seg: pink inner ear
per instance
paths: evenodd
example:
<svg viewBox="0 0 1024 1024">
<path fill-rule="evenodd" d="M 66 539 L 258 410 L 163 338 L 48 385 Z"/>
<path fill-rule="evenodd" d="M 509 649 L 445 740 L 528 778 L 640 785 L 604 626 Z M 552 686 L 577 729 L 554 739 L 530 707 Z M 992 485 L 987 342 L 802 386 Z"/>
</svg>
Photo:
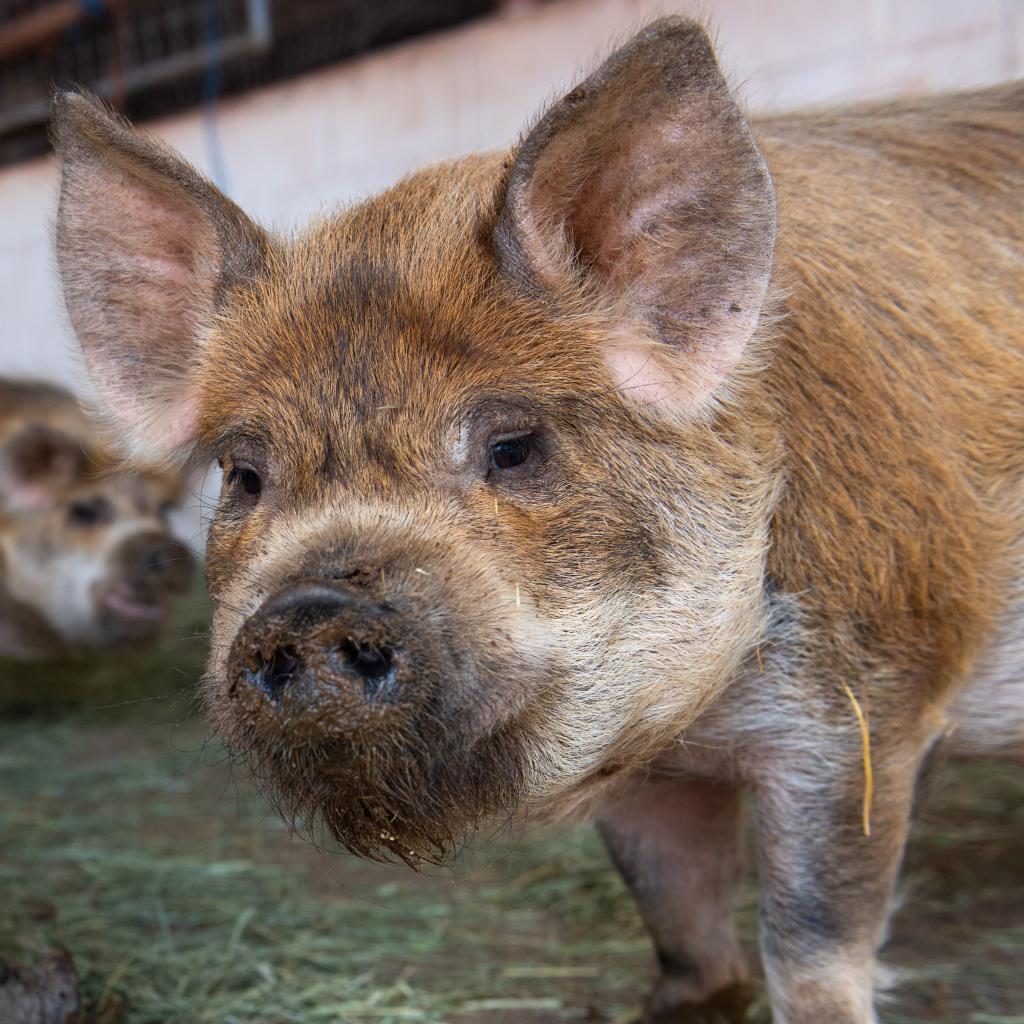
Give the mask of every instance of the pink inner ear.
<svg viewBox="0 0 1024 1024">
<path fill-rule="evenodd" d="M 657 359 L 654 346 L 634 346 L 613 344 L 607 351 L 606 362 L 612 376 L 614 389 L 625 399 L 639 405 L 666 404 L 678 395 L 681 386 Z"/>
<path fill-rule="evenodd" d="M 197 405 L 188 392 L 187 369 L 194 360 L 198 344 L 196 323 L 210 313 L 212 292 L 218 269 L 215 229 L 196 212 L 182 205 L 182 200 L 115 168 L 110 176 L 98 175 L 79 193 L 87 202 L 67 214 L 73 227 L 80 227 L 91 245 L 90 282 L 100 281 L 103 288 L 90 287 L 68 301 L 86 315 L 79 331 L 94 381 L 136 451 L 162 458 L 184 451 L 195 441 Z M 109 204 L 117 206 L 118 217 L 110 217 Z"/>
<path fill-rule="evenodd" d="M 758 325 L 770 278 L 775 235 L 774 189 L 762 155 L 718 68 L 707 34 L 693 22 L 668 18 L 644 31 L 546 114 L 518 148 L 509 173 L 498 250 L 516 276 L 521 276 L 523 261 L 540 284 L 557 291 L 584 284 L 584 301 L 596 298 L 603 315 L 613 315 L 616 326 L 602 353 L 615 388 L 625 401 L 682 418 L 701 416 L 727 388 Z"/>
<path fill-rule="evenodd" d="M 749 304 L 746 311 L 730 309 L 728 317 L 719 316 L 708 323 L 707 336 L 681 350 L 662 343 L 645 339 L 643 329 L 637 326 L 635 335 L 625 328 L 610 340 L 605 351 L 605 361 L 615 389 L 624 399 L 642 407 L 652 407 L 675 416 L 696 417 L 723 387 L 743 357 L 750 339 L 758 325 L 759 313 L 767 286 L 766 278 L 739 294 Z"/>
<path fill-rule="evenodd" d="M 189 396 L 182 399 L 178 405 L 171 411 L 167 420 L 167 434 L 166 447 L 172 451 L 190 447 L 196 440 L 198 424 L 198 402 L 196 398 Z"/>
<path fill-rule="evenodd" d="M 29 511 L 45 507 L 52 501 L 53 494 L 51 489 L 42 484 L 20 483 L 0 478 L 0 498 L 7 508 L 17 512 Z"/>
<path fill-rule="evenodd" d="M 140 191 L 139 186 L 126 178 L 115 191 L 125 215 L 120 226 L 119 244 L 139 262 L 139 269 L 144 273 L 147 269 L 156 276 L 164 278 L 177 285 L 192 285 L 194 258 L 200 249 L 213 247 L 212 230 L 201 222 L 194 213 L 183 210 L 159 193 Z"/>
<path fill-rule="evenodd" d="M 108 396 L 108 407 L 120 423 L 131 425 L 131 430 L 122 435 L 132 453 L 145 459 L 159 462 L 166 459 L 172 462 L 190 450 L 197 440 L 199 400 L 189 394 L 170 398 L 161 410 L 152 411 L 145 403 L 112 391 Z"/>
</svg>

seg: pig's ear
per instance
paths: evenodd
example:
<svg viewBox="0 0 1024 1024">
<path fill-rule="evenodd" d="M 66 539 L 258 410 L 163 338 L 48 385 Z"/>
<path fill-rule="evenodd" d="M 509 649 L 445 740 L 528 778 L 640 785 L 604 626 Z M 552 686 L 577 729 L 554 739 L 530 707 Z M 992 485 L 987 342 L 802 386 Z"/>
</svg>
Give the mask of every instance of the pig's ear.
<svg viewBox="0 0 1024 1024">
<path fill-rule="evenodd" d="M 89 468 L 89 456 L 81 442 L 45 424 L 29 424 L 8 440 L 0 450 L 0 509 L 21 512 L 32 511 L 49 505 L 58 493 L 86 475 Z"/>
<path fill-rule="evenodd" d="M 718 66 L 708 37 L 697 23 L 673 17 L 653 23 L 550 109 L 521 143 L 508 169 L 493 243 L 500 265 L 528 288 L 589 296 L 612 314 L 615 324 L 605 357 L 621 394 L 642 404 L 659 403 L 688 415 L 701 410 L 738 362 L 759 322 L 769 283 L 775 236 L 774 189 L 765 162 Z"/>
<path fill-rule="evenodd" d="M 62 169 L 57 231 L 57 255 L 69 316 L 81 343 L 91 377 L 124 437 L 136 452 L 150 458 L 175 459 L 190 451 L 196 434 L 197 402 L 193 379 L 204 336 L 229 291 L 256 272 L 268 243 L 265 234 L 218 190 L 165 145 L 137 133 L 93 97 L 73 92 L 55 95 L 52 107 L 52 136 Z"/>
</svg>

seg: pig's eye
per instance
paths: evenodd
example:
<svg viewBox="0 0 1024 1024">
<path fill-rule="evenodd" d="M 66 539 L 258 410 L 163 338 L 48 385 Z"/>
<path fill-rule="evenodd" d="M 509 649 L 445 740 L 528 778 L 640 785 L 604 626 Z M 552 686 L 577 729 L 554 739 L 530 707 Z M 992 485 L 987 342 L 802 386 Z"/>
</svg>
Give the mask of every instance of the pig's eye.
<svg viewBox="0 0 1024 1024">
<path fill-rule="evenodd" d="M 74 501 L 68 506 L 67 513 L 68 522 L 72 525 L 78 527 L 88 527 L 97 525 L 111 518 L 112 510 L 110 504 L 105 498 L 98 496 Z"/>
<path fill-rule="evenodd" d="M 524 464 L 529 458 L 536 446 L 536 439 L 533 434 L 529 434 L 498 441 L 492 444 L 490 448 L 490 468 L 496 470 L 508 470 Z"/>
<path fill-rule="evenodd" d="M 227 487 L 239 494 L 245 496 L 250 500 L 258 498 L 262 490 L 262 482 L 258 473 L 250 467 L 237 465 L 229 471 L 226 480 Z"/>
</svg>

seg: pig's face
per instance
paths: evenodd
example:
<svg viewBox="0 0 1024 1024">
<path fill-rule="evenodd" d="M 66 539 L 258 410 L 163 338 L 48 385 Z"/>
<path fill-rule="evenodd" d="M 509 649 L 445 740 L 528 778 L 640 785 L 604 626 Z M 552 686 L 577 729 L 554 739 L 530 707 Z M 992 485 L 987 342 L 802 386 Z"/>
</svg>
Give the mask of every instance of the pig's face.
<svg viewBox="0 0 1024 1024">
<path fill-rule="evenodd" d="M 10 514 L 0 524 L 0 555 L 3 565 L 3 582 L 9 598 L 45 622 L 61 647 L 70 648 L 113 645 L 152 638 L 165 620 L 170 599 L 185 589 L 191 574 L 192 558 L 187 548 L 171 536 L 165 518 L 178 498 L 165 480 L 120 472 L 106 479 L 80 482 L 55 496 L 55 500 L 33 511 Z"/>
<path fill-rule="evenodd" d="M 114 468 L 94 428 L 70 394 L 53 386 L 32 382 L 0 380 L 0 652 L 26 656 L 53 654 L 73 648 L 117 644 L 150 637 L 163 622 L 169 598 L 185 587 L 191 572 L 191 555 L 170 533 L 165 518 L 181 499 L 185 484 L 178 473 L 138 472 Z"/>
<path fill-rule="evenodd" d="M 216 614 L 206 697 L 214 721 L 293 813 L 319 820 L 358 853 L 439 858 L 475 821 L 522 805 L 574 804 L 660 750 L 719 691 L 758 632 L 769 486 L 750 440 L 764 425 L 736 422 L 720 397 L 725 375 L 740 363 L 766 294 L 773 227 L 770 182 L 698 29 L 674 21 L 648 31 L 548 114 L 510 161 L 483 157 L 427 172 L 289 242 L 270 239 L 195 174 L 79 97 L 64 99 L 56 123 L 65 166 L 59 246 L 68 302 L 94 372 L 116 415 L 134 424 L 134 443 L 170 454 L 193 449 L 221 461 L 223 491 L 209 541 L 209 581 Z M 703 161 L 685 184 L 664 179 L 670 156 Z M 97 210 L 112 201 L 131 214 L 115 224 Z M 175 374 L 164 354 L 172 344 L 188 354 Z M 634 181 L 636 163 L 655 167 L 656 181 Z M 84 252 L 115 253 L 98 273 Z M 668 279 L 659 259 L 675 258 L 677 274 Z M 672 131 L 648 122 L 674 116 Z"/>
<path fill-rule="evenodd" d="M 472 180 L 435 196 L 436 208 L 409 213 L 424 190 L 420 179 L 272 257 L 272 270 L 209 341 L 200 375 L 199 438 L 224 466 L 222 499 L 209 539 L 209 580 L 216 611 L 207 698 L 216 722 L 239 749 L 255 752 L 274 783 L 285 786 L 289 802 L 311 803 L 357 850 L 379 846 L 379 838 L 430 853 L 483 809 L 574 788 L 645 756 L 654 735 L 661 742 L 716 689 L 728 668 L 730 635 L 750 631 L 749 579 L 758 572 L 762 539 L 754 521 L 731 510 L 762 507 L 744 449 L 694 425 L 683 435 L 637 414 L 599 370 L 607 322 L 583 308 L 542 306 L 516 297 L 499 275 L 479 272 Z M 446 248 L 374 268 L 359 243 L 368 232 L 398 249 L 422 215 L 442 228 Z M 708 506 L 709 489 L 729 507 Z"/>
</svg>

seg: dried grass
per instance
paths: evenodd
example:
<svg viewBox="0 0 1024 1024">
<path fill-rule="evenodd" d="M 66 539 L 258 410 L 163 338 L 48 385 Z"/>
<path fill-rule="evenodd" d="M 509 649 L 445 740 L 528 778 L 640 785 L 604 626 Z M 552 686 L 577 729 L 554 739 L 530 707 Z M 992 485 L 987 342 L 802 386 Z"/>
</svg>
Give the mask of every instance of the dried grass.
<svg viewBox="0 0 1024 1024">
<path fill-rule="evenodd" d="M 500 837 L 459 863 L 454 872 L 422 875 L 358 862 L 339 853 L 320 855 L 286 830 L 227 763 L 221 749 L 187 713 L 201 657 L 186 643 L 172 664 L 192 663 L 185 676 L 164 663 L 174 645 L 152 660 L 121 661 L 130 678 L 104 668 L 94 675 L 27 673 L 2 694 L 21 714 L 58 684 L 73 687 L 58 703 L 74 712 L 0 722 L 0 952 L 25 961 L 59 945 L 72 951 L 86 996 L 100 1012 L 124 1000 L 126 1024 L 289 1024 L 321 1022 L 478 1022 L 587 1020 L 623 1024 L 635 1013 L 653 970 L 648 940 L 622 885 L 591 831 Z M 902 965 L 903 982 L 882 1012 L 888 1024 L 1013 1024 L 1024 1019 L 1024 772 L 1004 766 L 974 765 L 940 772 L 914 838 L 889 960 Z M 757 891 L 748 879 L 739 910 L 745 942 L 754 943 Z M 750 1020 L 769 1020 L 761 993 Z"/>
</svg>

